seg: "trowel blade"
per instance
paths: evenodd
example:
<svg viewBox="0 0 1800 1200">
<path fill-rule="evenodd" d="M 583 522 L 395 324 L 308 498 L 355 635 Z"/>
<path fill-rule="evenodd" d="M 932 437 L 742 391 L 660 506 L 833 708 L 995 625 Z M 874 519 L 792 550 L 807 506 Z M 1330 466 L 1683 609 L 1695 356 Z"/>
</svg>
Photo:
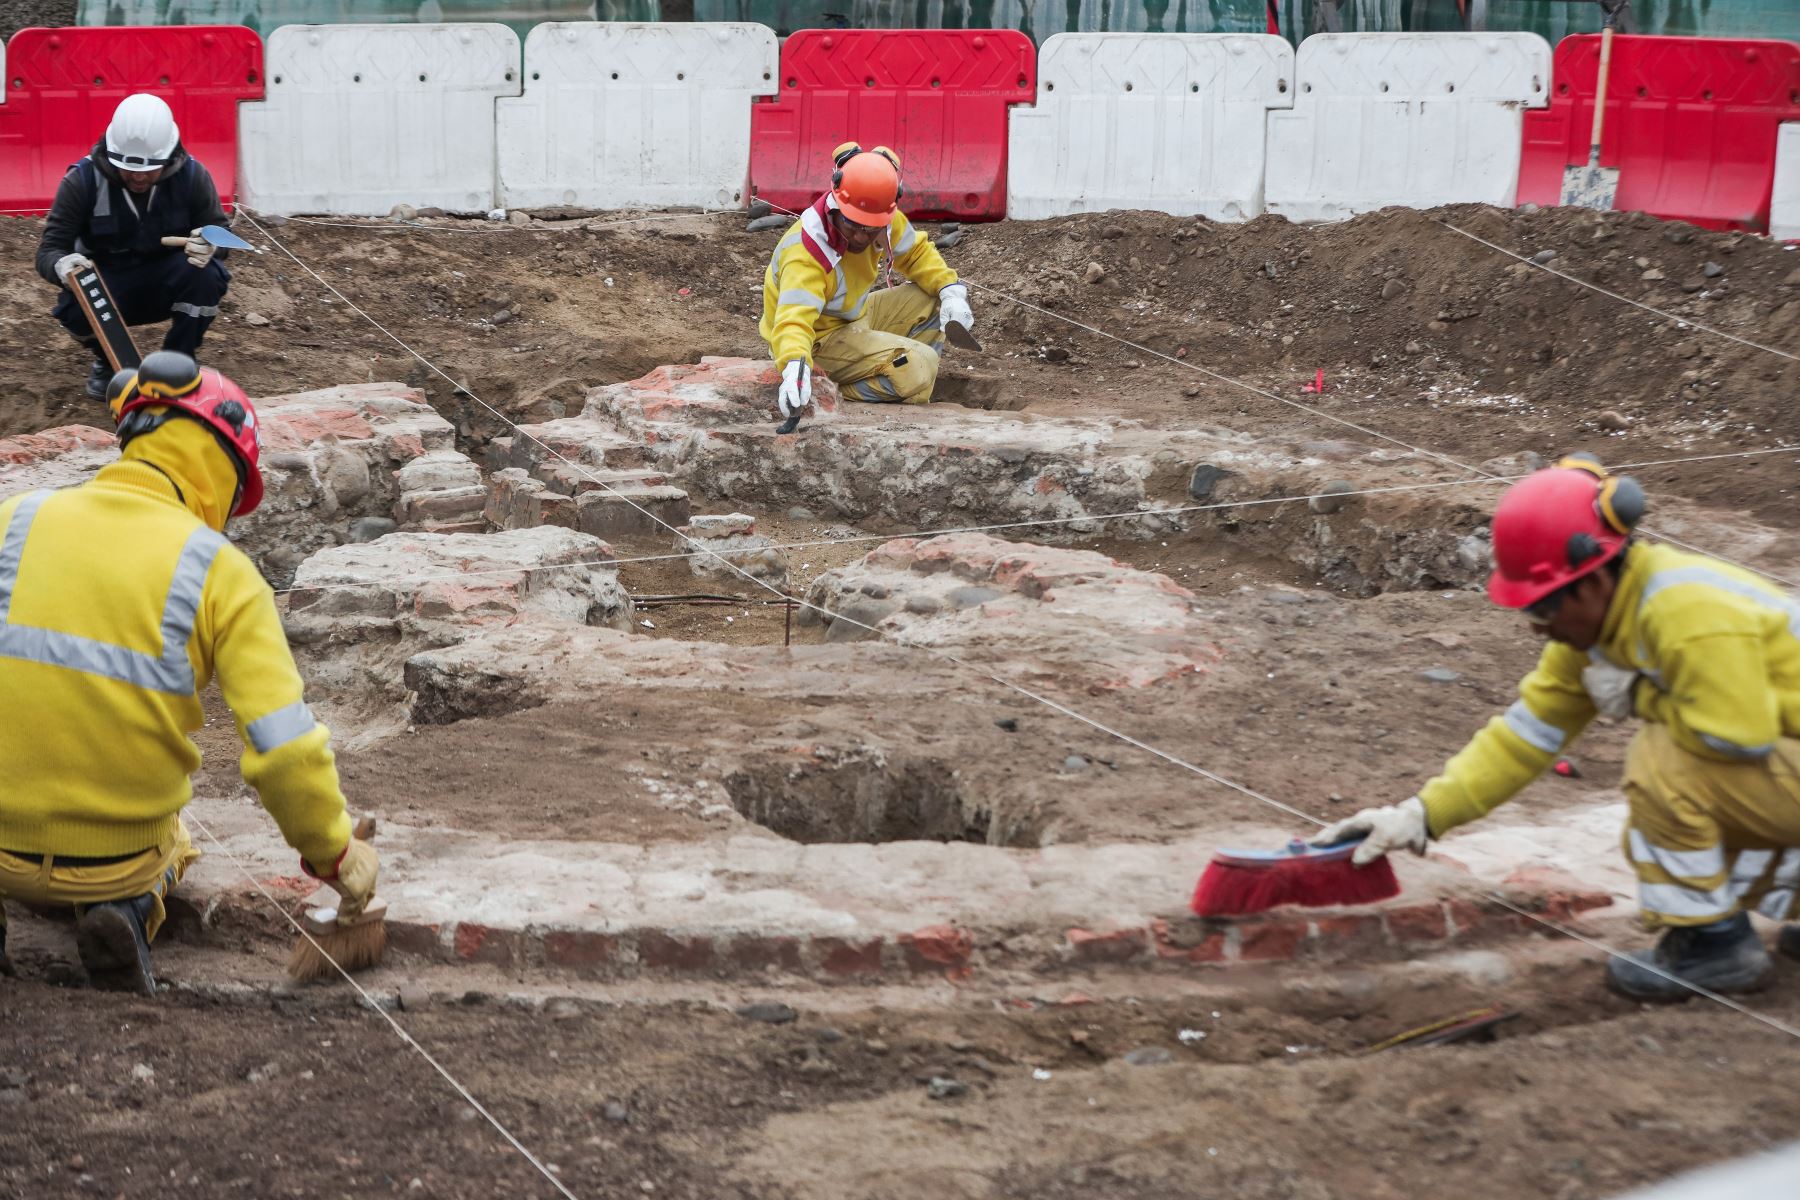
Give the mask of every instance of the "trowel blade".
<svg viewBox="0 0 1800 1200">
<path fill-rule="evenodd" d="M 217 225 L 206 225 L 201 228 L 200 234 L 209 244 L 222 249 L 247 250 L 260 254 L 262 250 L 223 226 Z"/>
<path fill-rule="evenodd" d="M 957 321 L 950 321 L 945 324 L 944 329 L 946 339 L 953 345 L 963 349 L 979 352 L 983 350 L 981 343 L 976 339 L 969 327 Z"/>
</svg>

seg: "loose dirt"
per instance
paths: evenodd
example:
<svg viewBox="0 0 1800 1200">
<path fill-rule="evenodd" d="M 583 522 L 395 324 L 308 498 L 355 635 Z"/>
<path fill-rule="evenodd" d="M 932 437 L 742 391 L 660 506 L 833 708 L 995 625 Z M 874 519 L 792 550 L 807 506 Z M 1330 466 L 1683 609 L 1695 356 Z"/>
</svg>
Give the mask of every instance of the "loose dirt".
<svg viewBox="0 0 1800 1200">
<path fill-rule="evenodd" d="M 776 1028 L 729 1015 L 730 987 L 569 989 L 476 968 L 431 968 L 441 996 L 401 1017 L 580 1196 L 1184 1198 L 1382 1200 L 1441 1192 L 1475 1200 L 1600 1197 L 1792 1136 L 1792 1041 L 1713 1005 L 1644 1012 L 1604 994 L 1591 955 L 1568 941 L 1470 958 L 1449 985 L 1422 964 L 1333 978 L 1306 966 L 1195 977 L 1110 975 L 1069 1005 L 1070 984 L 1018 979 L 861 992 L 796 985 L 778 993 L 803 1014 Z M 967 228 L 949 259 L 972 280 L 987 355 L 950 358 L 943 391 L 952 401 L 1050 416 L 1131 416 L 1159 429 L 1206 423 L 1323 442 L 1380 440 L 1202 373 L 1198 367 L 1474 466 L 1511 472 L 1524 455 L 1590 448 L 1619 463 L 1799 443 L 1793 360 L 1704 334 L 1530 268 L 1451 232 L 1442 220 L 1644 303 L 1800 354 L 1800 258 L 1764 241 L 1619 214 L 1391 210 L 1312 230 L 1268 218 L 1237 227 L 1135 212 Z M 380 1023 L 331 991 L 274 988 L 271 946 L 245 934 L 238 953 L 171 943 L 158 961 L 185 988 L 148 1003 L 66 988 L 68 947 L 34 924 L 0 1007 L 0 1193 L 17 1196 L 543 1195 L 549 1187 Z M 436 376 L 280 250 L 231 262 L 236 279 L 206 356 L 257 396 L 387 378 L 421 386 L 472 454 L 506 427 L 473 394 L 520 422 L 577 412 L 587 388 L 711 354 L 757 355 L 761 273 L 778 233 L 747 234 L 739 216 L 617 213 L 517 228 L 476 221 L 281 223 L 268 232 L 453 380 Z M 965 789 L 1017 797 L 1015 826 L 1036 842 L 1157 840 L 1271 820 L 1269 811 L 969 676 L 947 681 L 929 705 L 884 703 L 883 681 L 923 670 L 899 648 L 870 648 L 869 695 L 778 710 L 749 695 L 647 687 L 411 732 L 340 757 L 352 804 L 385 817 L 522 838 L 660 843 L 705 840 L 734 824 L 720 765 L 773 728 L 840 745 L 901 746 L 959 764 Z M 1229 689 L 1206 677 L 1081 700 L 1084 712 L 1325 820 L 1409 795 L 1511 692 L 1537 650 L 1520 622 L 1462 590 L 1339 597 L 1256 541 L 1249 525 L 1156 540 L 1085 543 L 1175 579 L 1216 609 Z M 87 364 L 45 314 L 54 296 L 28 266 L 40 223 L 0 218 L 0 353 L 9 364 L 0 435 L 105 417 L 78 393 Z M 620 568 L 634 596 L 734 595 L 736 605 L 646 604 L 640 634 L 780 652 L 785 614 L 747 586 L 660 561 Z M 1645 470 L 1652 497 L 1696 504 L 1711 545 L 1723 545 L 1708 516 L 1794 528 L 1794 455 Z M 1600 726 L 1579 745 L 1580 779 L 1545 778 L 1493 820 L 1531 822 L 1615 788 L 1628 729 Z M 756 514 L 774 540 L 825 542 L 787 552 L 793 591 L 903 528 L 843 526 L 778 510 Z M 1492 1045 L 1358 1057 L 1353 1052 L 1411 1025 L 1499 999 L 1525 1013 Z M 199 790 L 237 794 L 235 729 L 213 697 Z M 1800 971 L 1787 964 L 1759 1009 L 1800 1020 Z M 1173 363 L 1006 300 L 987 287 L 1173 357 Z M 384 997 L 412 981 L 404 963 L 370 977 Z M 961 1097 L 927 1099 L 932 1076 L 967 1084 Z M 1171 1056 L 1162 1066 L 1122 1061 L 1147 1046 Z M 668 552 L 667 543 L 617 546 L 622 558 Z M 813 649 L 821 631 L 795 623 L 793 645 Z M 1770 561 L 1800 557 L 1791 534 Z M 1326 393 L 1298 391 L 1323 368 Z"/>
<path fill-rule="evenodd" d="M 842 1197 L 1216 1197 L 1220 1200 L 1390 1200 L 1440 1192 L 1473 1200 L 1598 1199 L 1704 1161 L 1759 1151 L 1790 1136 L 1800 1105 L 1787 1081 L 1793 1052 L 1787 1037 L 1720 1010 L 1641 1010 L 1612 998 L 1550 943 L 1507 984 L 1413 970 L 1275 977 L 1226 991 L 1141 980 L 1141 994 L 1013 991 L 915 997 L 856 992 L 797 1006 L 797 1020 L 773 1026 L 733 1014 L 743 996 L 514 992 L 491 976 L 370 978 L 375 995 L 407 999 L 397 1019 L 577 1196 L 838 1200 Z M 1 979 L 0 1192 L 12 1197 L 385 1195 L 463 1198 L 552 1195 L 550 1186 L 378 1018 L 335 993 L 204 984 L 150 1002 Z M 1427 1021 L 1497 1001 L 1522 1014 L 1491 1043 L 1358 1056 L 1358 1050 Z M 260 967 L 174 947 L 168 954 L 187 976 L 258 975 Z M 1788 965 L 1764 1008 L 1791 1021 L 1800 1016 L 1800 971 Z M 957 1096 L 929 1098 L 931 1080 L 952 1080 Z"/>
</svg>

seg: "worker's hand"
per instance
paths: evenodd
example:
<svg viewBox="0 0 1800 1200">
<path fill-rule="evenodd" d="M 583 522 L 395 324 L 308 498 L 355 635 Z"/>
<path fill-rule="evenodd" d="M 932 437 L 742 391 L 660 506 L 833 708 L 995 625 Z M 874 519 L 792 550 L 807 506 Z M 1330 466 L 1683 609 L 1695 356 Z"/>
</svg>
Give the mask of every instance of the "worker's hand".
<svg viewBox="0 0 1800 1200">
<path fill-rule="evenodd" d="M 361 915 L 364 907 L 375 892 L 379 871 L 379 857 L 370 842 L 353 837 L 341 856 L 328 872 L 303 863 L 308 873 L 320 879 L 339 893 L 341 900 L 338 911 L 339 923 L 348 923 Z"/>
<path fill-rule="evenodd" d="M 811 403 L 812 389 L 810 378 L 810 367 L 803 360 L 795 359 L 785 365 L 778 395 L 778 404 L 783 417 L 795 417 Z"/>
<path fill-rule="evenodd" d="M 944 286 L 938 293 L 940 328 L 954 322 L 972 331 L 974 318 L 967 297 L 967 289 L 965 284 L 959 282 Z"/>
<path fill-rule="evenodd" d="M 1353 854 L 1353 865 L 1363 866 L 1395 850 L 1406 849 L 1423 856 L 1430 835 L 1425 809 L 1421 800 L 1415 796 L 1395 805 L 1364 809 L 1352 816 L 1331 825 L 1308 841 L 1313 846 L 1329 846 L 1358 836 L 1365 839 Z"/>
<path fill-rule="evenodd" d="M 194 229 L 190 235 L 184 249 L 189 265 L 197 269 L 205 268 L 212 260 L 217 248 L 203 237 L 201 229 Z"/>
<path fill-rule="evenodd" d="M 94 268 L 94 263 L 87 257 L 79 253 L 70 253 L 59 258 L 56 262 L 53 269 L 58 278 L 66 284 L 72 274 Z"/>
<path fill-rule="evenodd" d="M 1583 685 L 1600 714 L 1616 720 L 1630 717 L 1633 713 L 1633 691 L 1640 674 L 1633 670 L 1614 666 L 1606 662 L 1595 662 L 1583 669 L 1582 676 Z"/>
</svg>

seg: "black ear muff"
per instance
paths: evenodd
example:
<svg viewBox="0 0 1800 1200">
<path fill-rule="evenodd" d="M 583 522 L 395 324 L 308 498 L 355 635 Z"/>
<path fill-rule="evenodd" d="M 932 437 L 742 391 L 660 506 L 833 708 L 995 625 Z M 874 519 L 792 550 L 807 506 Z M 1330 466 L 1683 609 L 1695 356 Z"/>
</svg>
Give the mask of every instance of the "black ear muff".
<svg viewBox="0 0 1800 1200">
<path fill-rule="evenodd" d="M 1646 496 L 1641 486 L 1634 478 L 1627 476 L 1609 476 L 1604 479 L 1596 503 L 1598 512 L 1609 528 L 1621 535 L 1629 535 L 1644 515 L 1647 505 Z"/>
<path fill-rule="evenodd" d="M 1565 546 L 1565 552 L 1568 564 L 1572 568 L 1578 567 L 1602 553 L 1602 549 L 1599 543 L 1590 533 L 1578 532 L 1569 536 Z"/>
</svg>

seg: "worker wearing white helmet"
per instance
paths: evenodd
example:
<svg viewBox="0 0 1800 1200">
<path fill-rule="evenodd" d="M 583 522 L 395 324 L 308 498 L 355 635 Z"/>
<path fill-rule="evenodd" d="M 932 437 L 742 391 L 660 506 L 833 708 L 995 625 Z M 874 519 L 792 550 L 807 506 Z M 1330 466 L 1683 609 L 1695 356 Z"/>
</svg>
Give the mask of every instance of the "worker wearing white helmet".
<svg viewBox="0 0 1800 1200">
<path fill-rule="evenodd" d="M 214 182 L 205 167 L 186 153 L 170 106 L 158 96 L 141 93 L 126 97 L 118 106 L 104 135 L 87 157 L 72 165 L 60 184 L 36 254 L 36 269 L 45 280 L 65 288 L 51 314 L 95 357 L 85 390 L 92 399 L 103 400 L 111 369 L 103 359 L 98 341 L 66 284 L 71 275 L 92 266 L 97 268 L 128 326 L 171 321 L 162 347 L 195 357 L 231 279 L 211 244 L 198 235 L 201 226 L 227 223 Z M 163 237 L 187 238 L 175 248 L 162 245 Z"/>
</svg>

